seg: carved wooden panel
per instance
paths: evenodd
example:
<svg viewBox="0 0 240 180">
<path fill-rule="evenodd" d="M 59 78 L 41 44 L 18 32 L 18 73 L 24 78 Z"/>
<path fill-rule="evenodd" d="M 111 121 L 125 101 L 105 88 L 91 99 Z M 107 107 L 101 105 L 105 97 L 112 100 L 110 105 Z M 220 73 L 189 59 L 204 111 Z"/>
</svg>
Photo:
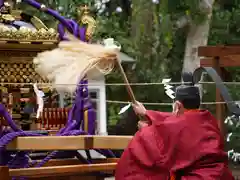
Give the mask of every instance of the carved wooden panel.
<svg viewBox="0 0 240 180">
<path fill-rule="evenodd" d="M 0 57 L 35 57 L 37 54 L 37 52 L 25 51 L 17 51 L 3 50 L 5 51 L 0 51 Z"/>
<path fill-rule="evenodd" d="M 0 61 L 0 83 L 31 83 L 38 82 L 47 83 L 48 81 L 46 78 L 42 77 L 35 71 L 33 62 L 31 61 Z"/>
</svg>

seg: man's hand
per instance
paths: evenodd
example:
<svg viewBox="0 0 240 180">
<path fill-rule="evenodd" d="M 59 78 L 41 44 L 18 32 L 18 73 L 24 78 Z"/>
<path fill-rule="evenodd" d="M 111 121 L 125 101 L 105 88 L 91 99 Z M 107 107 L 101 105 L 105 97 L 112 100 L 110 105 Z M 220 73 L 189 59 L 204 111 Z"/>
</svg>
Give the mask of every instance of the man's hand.
<svg viewBox="0 0 240 180">
<path fill-rule="evenodd" d="M 138 129 L 141 129 L 142 128 L 150 125 L 150 122 L 145 118 L 147 110 L 145 108 L 142 103 L 138 102 L 137 101 L 134 105 L 133 103 L 133 108 L 136 114 L 142 117 L 143 118 L 139 121 L 138 122 Z"/>
<path fill-rule="evenodd" d="M 178 101 L 176 101 L 173 105 L 173 109 L 172 113 L 177 116 L 179 116 L 184 113 L 184 109 L 182 103 Z"/>
<path fill-rule="evenodd" d="M 141 102 L 135 102 L 137 103 L 133 104 L 133 108 L 136 114 L 140 115 L 141 116 L 145 116 L 146 115 L 146 111 L 147 111 L 143 105 L 144 104 L 139 103 Z"/>
<path fill-rule="evenodd" d="M 138 129 L 142 129 L 141 128 L 149 126 L 149 122 L 147 121 L 138 121 Z"/>
</svg>

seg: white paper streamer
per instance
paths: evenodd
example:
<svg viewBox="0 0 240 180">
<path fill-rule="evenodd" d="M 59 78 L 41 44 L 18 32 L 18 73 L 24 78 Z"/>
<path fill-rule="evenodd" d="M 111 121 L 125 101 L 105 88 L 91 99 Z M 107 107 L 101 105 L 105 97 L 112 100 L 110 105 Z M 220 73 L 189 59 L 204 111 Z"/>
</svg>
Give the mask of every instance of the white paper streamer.
<svg viewBox="0 0 240 180">
<path fill-rule="evenodd" d="M 129 104 L 125 106 L 122 108 L 121 109 L 118 114 L 120 115 L 121 114 L 128 110 L 131 106 L 131 103 L 129 103 Z"/>
<path fill-rule="evenodd" d="M 236 127 L 240 126 L 240 124 L 239 117 L 238 117 L 234 115 L 230 116 L 229 116 L 225 119 L 224 123 L 230 126 L 236 126 Z M 240 154 L 239 152 L 235 152 L 234 149 L 232 149 L 227 152 L 229 158 L 233 160 L 235 162 L 240 161 Z M 232 140 L 232 136 L 234 136 L 234 134 L 235 133 L 231 132 L 227 135 L 226 141 L 229 142 Z"/>
<path fill-rule="evenodd" d="M 162 82 L 164 84 L 166 84 L 170 82 L 171 80 L 171 78 L 167 79 L 163 79 Z"/>
<path fill-rule="evenodd" d="M 167 95 L 168 96 L 172 99 L 176 98 L 175 97 L 174 94 L 176 93 L 171 89 L 174 87 L 168 84 L 171 80 L 172 79 L 163 79 L 162 82 L 164 85 L 165 92 Z"/>
<path fill-rule="evenodd" d="M 240 161 L 240 153 L 233 151 L 235 150 L 229 150 L 231 151 L 227 151 L 229 152 L 227 153 L 230 158 L 233 159 L 234 162 Z"/>
<path fill-rule="evenodd" d="M 172 89 L 174 87 L 168 84 L 164 84 L 164 88 L 167 89 Z"/>
<path fill-rule="evenodd" d="M 229 133 L 227 136 L 227 142 L 229 142 L 231 137 L 233 133 Z"/>
<path fill-rule="evenodd" d="M 39 118 L 42 112 L 43 112 L 44 102 L 43 98 L 45 95 L 44 93 L 37 88 L 37 84 L 33 84 L 34 91 L 36 95 L 37 99 L 37 102 L 38 106 L 36 118 Z"/>
<path fill-rule="evenodd" d="M 175 97 L 173 94 L 176 92 L 172 91 L 174 90 L 168 89 L 164 92 L 172 99 L 176 98 Z"/>
</svg>

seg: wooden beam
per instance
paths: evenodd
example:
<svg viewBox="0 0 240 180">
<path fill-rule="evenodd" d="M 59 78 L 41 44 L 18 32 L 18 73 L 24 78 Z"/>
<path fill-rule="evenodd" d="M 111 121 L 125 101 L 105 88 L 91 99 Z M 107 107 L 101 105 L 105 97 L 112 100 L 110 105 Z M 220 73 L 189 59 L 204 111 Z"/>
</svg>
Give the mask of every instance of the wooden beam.
<svg viewBox="0 0 240 180">
<path fill-rule="evenodd" d="M 240 53 L 240 46 L 201 46 L 199 47 L 198 48 L 198 56 L 205 57 L 221 57 L 231 55 L 239 55 Z"/>
<path fill-rule="evenodd" d="M 71 150 L 92 149 L 113 149 L 117 150 L 121 149 L 125 149 L 132 138 L 132 136 L 44 136 L 35 137 L 37 136 L 33 137 L 19 137 L 12 141 L 7 147 L 8 150 L 44 150 L 48 151 L 55 150 Z"/>
<path fill-rule="evenodd" d="M 219 66 L 222 67 L 235 67 L 240 66 L 240 56 L 224 56 L 226 57 L 221 57 L 221 59 L 219 61 Z M 200 65 L 203 67 L 214 67 L 215 63 L 214 65 L 214 61 L 213 58 L 202 58 L 200 61 Z"/>
<path fill-rule="evenodd" d="M 0 42 L 0 53 L 7 50 L 16 51 L 20 51 L 35 52 L 39 52 L 47 50 L 49 50 L 53 49 L 57 47 L 57 41 L 56 43 L 36 44 L 26 44 L 10 43 L 1 43 L 1 40 Z"/>
<path fill-rule="evenodd" d="M 213 65 L 213 58 L 201 58 L 200 61 L 200 66 L 203 67 L 212 67 Z"/>
<path fill-rule="evenodd" d="M 87 173 L 109 171 L 114 171 L 116 167 L 117 163 L 105 163 L 101 164 L 92 164 L 78 165 L 58 166 L 45 167 L 37 168 L 32 168 L 14 169 L 10 169 L 9 171 L 10 177 L 39 177 L 37 178 L 44 177 L 59 176 L 63 176 L 70 175 Z"/>
<path fill-rule="evenodd" d="M 44 166 L 44 167 L 55 166 L 59 166 L 74 165 L 78 165 L 82 164 L 82 162 L 78 160 L 80 159 L 74 158 L 70 159 L 53 159 L 47 162 Z M 93 164 L 106 163 L 117 163 L 119 159 L 120 158 L 107 158 L 105 159 L 93 159 Z M 36 163 L 40 162 L 43 160 L 39 160 L 37 161 L 36 162 Z"/>
</svg>

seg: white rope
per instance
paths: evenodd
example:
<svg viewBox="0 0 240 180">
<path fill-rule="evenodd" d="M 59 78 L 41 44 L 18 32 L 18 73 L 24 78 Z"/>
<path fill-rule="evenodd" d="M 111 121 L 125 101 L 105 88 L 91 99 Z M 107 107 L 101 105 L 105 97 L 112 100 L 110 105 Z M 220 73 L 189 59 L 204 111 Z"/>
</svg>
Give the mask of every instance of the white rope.
<svg viewBox="0 0 240 180">
<path fill-rule="evenodd" d="M 173 103 L 172 102 L 170 103 L 171 102 L 167 103 L 158 103 L 144 102 L 140 102 L 144 105 L 148 105 L 161 106 L 172 106 Z M 128 104 L 131 102 L 127 101 L 123 101 L 111 100 L 106 100 L 107 103 L 120 104 Z M 214 105 L 221 104 L 225 104 L 228 102 L 204 102 L 200 104 L 203 105 Z M 239 103 L 240 101 L 240 100 L 238 101 L 231 101 L 231 103 Z M 92 101 L 99 101 L 99 99 L 93 99 L 91 98 Z"/>
<path fill-rule="evenodd" d="M 160 103 L 144 102 L 140 102 L 145 105 L 158 106 L 172 106 L 172 102 L 166 103 Z M 126 101 L 112 100 L 107 100 L 104 102 L 111 104 L 121 104 L 125 105 L 130 103 L 130 101 Z M 221 104 L 225 104 L 228 102 L 204 102 L 200 104 L 203 105 L 214 105 Z M 100 100 L 99 99 L 91 98 L 91 101 L 94 102 L 100 102 Z M 240 99 L 239 101 L 231 101 L 231 103 L 236 103 L 236 104 L 240 103 Z M 71 102 L 70 104 L 74 103 L 73 102 L 73 99 L 75 99 L 70 97 L 69 99 L 71 99 L 70 102 Z"/>
<path fill-rule="evenodd" d="M 130 83 L 131 86 L 141 86 L 158 85 L 163 85 L 166 83 L 158 82 L 151 82 L 147 83 Z M 0 85 L 4 86 L 5 85 L 13 85 L 24 86 L 29 85 L 30 87 L 33 83 L 1 83 L 0 81 Z M 124 86 L 127 84 L 125 83 L 106 83 L 103 85 L 108 86 Z M 38 86 L 53 87 L 51 83 L 41 83 L 36 82 L 36 83 Z M 228 85 L 240 85 L 240 82 L 223 82 L 223 84 Z M 89 82 L 88 86 L 101 86 L 104 84 L 100 83 L 93 83 Z M 172 85 L 178 85 L 183 83 L 181 82 L 170 82 L 167 84 Z M 197 84 L 217 84 L 214 82 L 200 82 Z M 55 84 L 55 86 L 66 86 L 66 84 L 59 84 Z M 67 84 L 69 86 L 76 86 L 76 84 Z M 81 86 L 80 84 L 77 86 Z"/>
<path fill-rule="evenodd" d="M 162 85 L 166 84 L 161 82 L 158 82 L 154 83 L 130 83 L 130 85 L 139 86 L 158 85 Z M 166 103 L 157 103 L 145 102 L 141 102 L 145 105 L 162 106 L 172 106 L 172 102 Z M 4 86 L 5 85 L 17 85 L 21 86 L 28 85 L 33 85 L 33 83 L 0 83 L 0 85 Z M 106 100 L 106 101 L 107 103 L 118 104 L 129 104 L 129 101 L 108 100 Z M 203 102 L 200 104 L 205 105 L 214 105 L 221 104 L 225 104 L 228 102 L 224 102 L 220 101 L 218 102 Z M 122 86 L 127 85 L 124 83 L 109 83 L 104 85 L 108 86 Z M 35 83 L 36 86 L 52 87 L 53 86 L 49 83 Z M 223 82 L 224 84 L 231 85 L 240 85 L 240 82 Z M 93 84 L 92 83 L 88 84 L 89 87 L 94 86 L 101 86 L 104 84 L 98 84 L 100 83 Z M 168 84 L 174 85 L 181 84 L 183 83 L 181 82 L 169 82 Z M 201 82 L 201 84 L 215 84 L 215 82 Z M 240 101 L 240 100 L 236 100 L 238 101 L 233 101 L 230 103 L 239 103 Z M 99 101 L 99 99 L 95 99 L 91 98 L 91 100 L 95 101 Z M 56 84 L 60 86 L 64 84 Z M 63 85 L 66 86 L 66 84 Z M 80 84 L 79 86 L 81 86 Z M 74 85 L 75 87 L 75 84 Z"/>
</svg>

